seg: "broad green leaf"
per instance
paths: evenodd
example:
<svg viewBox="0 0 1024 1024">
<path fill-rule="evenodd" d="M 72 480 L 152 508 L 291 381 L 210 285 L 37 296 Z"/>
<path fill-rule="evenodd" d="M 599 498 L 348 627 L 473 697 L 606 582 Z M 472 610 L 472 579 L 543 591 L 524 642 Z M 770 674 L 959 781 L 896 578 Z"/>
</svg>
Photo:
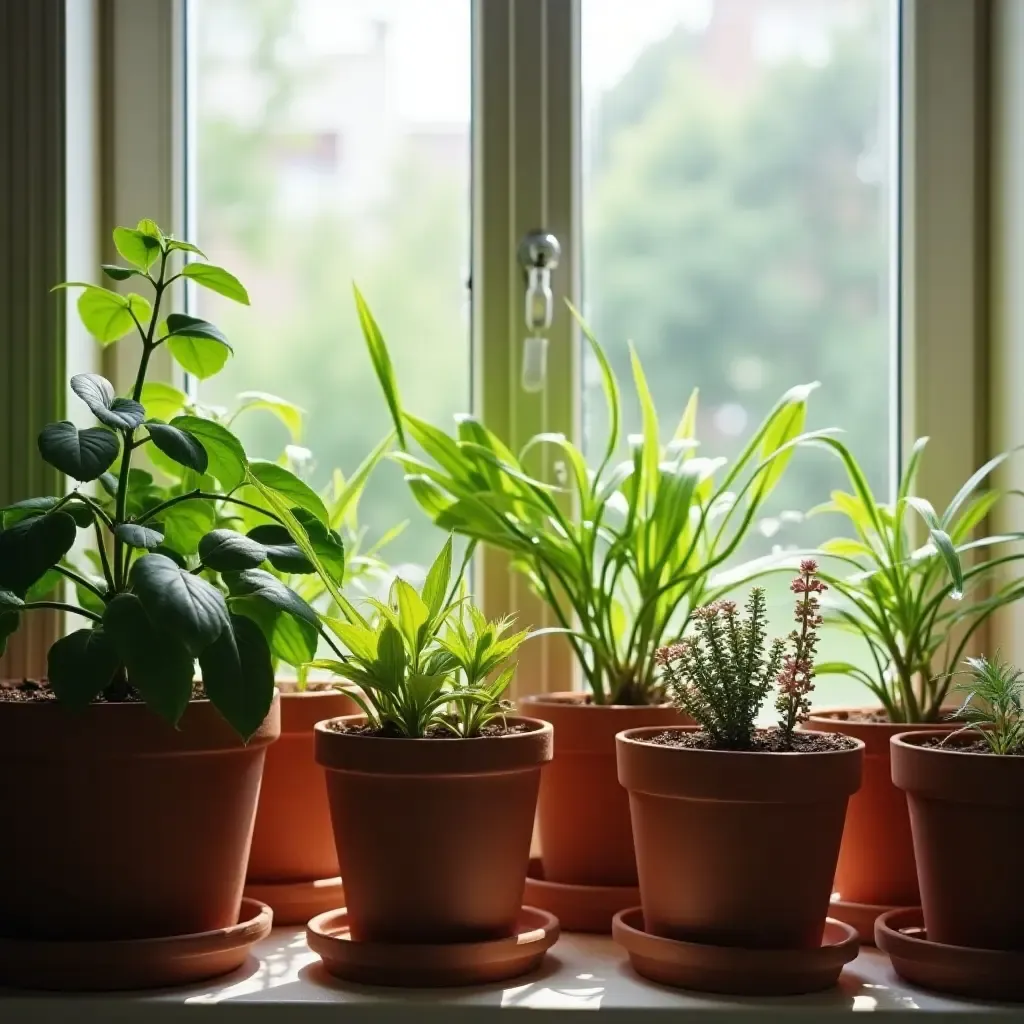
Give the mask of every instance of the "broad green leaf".
<svg viewBox="0 0 1024 1024">
<path fill-rule="evenodd" d="M 151 620 L 180 640 L 191 654 L 198 655 L 213 643 L 225 629 L 230 629 L 228 610 L 221 592 L 205 580 L 184 570 L 171 559 L 161 554 L 147 554 L 133 563 L 130 574 L 133 589 Z"/>
<path fill-rule="evenodd" d="M 128 334 L 136 326 L 131 314 L 128 298 L 110 290 L 91 285 L 85 285 L 77 303 L 80 318 L 87 331 L 103 345 L 109 344 Z"/>
<path fill-rule="evenodd" d="M 167 316 L 166 320 L 167 338 L 184 337 L 214 341 L 230 348 L 224 334 L 214 325 L 204 319 L 181 313 L 172 313 Z"/>
<path fill-rule="evenodd" d="M 101 269 L 106 276 L 113 280 L 122 281 L 129 279 L 134 276 L 140 276 L 141 272 L 138 269 L 122 267 L 117 265 L 102 264 Z"/>
<path fill-rule="evenodd" d="M 213 529 L 216 521 L 216 513 L 212 503 L 204 499 L 193 499 L 176 504 L 160 515 L 165 536 L 164 544 L 178 554 L 187 555 L 195 553 L 203 537 Z"/>
<path fill-rule="evenodd" d="M 66 474 L 81 482 L 91 481 L 97 478 L 115 462 L 121 449 L 118 436 L 106 428 L 95 427 L 79 430 L 70 420 L 46 425 L 38 436 L 38 448 L 44 460 Z"/>
<path fill-rule="evenodd" d="M 201 474 L 207 471 L 209 461 L 206 450 L 201 441 L 189 431 L 180 427 L 150 420 L 145 424 L 154 445 L 175 462 Z"/>
<path fill-rule="evenodd" d="M 247 533 L 246 539 L 254 543 L 265 552 L 265 560 L 269 560 L 272 566 L 280 572 L 290 574 L 309 574 L 315 572 L 314 566 L 305 556 L 286 528 L 275 523 L 257 525 Z"/>
<path fill-rule="evenodd" d="M 259 460 L 255 460 L 249 463 L 249 471 L 252 477 L 284 498 L 293 506 L 297 506 L 310 512 L 322 523 L 326 525 L 329 519 L 323 501 L 317 493 L 287 469 L 275 463 Z"/>
<path fill-rule="evenodd" d="M 376 659 L 372 671 L 375 680 L 382 688 L 397 694 L 401 689 L 407 663 L 407 653 L 400 632 L 391 622 L 384 624 L 377 637 Z"/>
<path fill-rule="evenodd" d="M 422 588 L 422 599 L 428 608 L 430 620 L 435 620 L 443 608 L 450 582 L 451 576 L 453 545 L 451 535 L 429 569 Z"/>
<path fill-rule="evenodd" d="M 403 418 L 397 384 L 389 353 L 380 330 L 363 296 L 357 287 L 353 286 L 356 305 L 360 324 L 373 366 L 390 411 L 400 446 L 405 449 L 406 443 L 403 426 Z"/>
<path fill-rule="evenodd" d="M 164 535 L 159 529 L 134 523 L 121 523 L 115 529 L 115 535 L 118 539 L 136 549 L 154 550 L 160 547 L 164 542 Z"/>
<path fill-rule="evenodd" d="M 198 555 L 205 566 L 216 571 L 238 571 L 257 567 L 267 559 L 267 551 L 265 547 L 253 539 L 228 529 L 217 529 L 207 533 L 198 543 Z"/>
<path fill-rule="evenodd" d="M 79 528 L 89 528 L 93 522 L 93 513 L 90 507 L 76 500 L 69 501 L 53 496 L 25 499 L 0 509 L 0 529 L 8 529 L 22 520 L 43 515 L 63 501 L 60 511 L 72 516 Z"/>
<path fill-rule="evenodd" d="M 176 335 L 168 339 L 168 346 L 173 357 L 185 370 L 201 380 L 207 379 L 217 374 L 223 367 L 232 351 L 227 343 L 189 335 Z"/>
<path fill-rule="evenodd" d="M 154 418 L 165 421 L 169 421 L 183 410 L 188 401 L 186 394 L 173 386 L 158 381 L 148 381 L 143 386 L 140 398 L 141 403 L 149 415 Z"/>
<path fill-rule="evenodd" d="M 241 392 L 237 397 L 240 405 L 232 420 L 244 412 L 262 410 L 269 412 L 273 415 L 288 429 L 292 443 L 297 444 L 302 438 L 304 409 L 286 400 L 271 394 L 255 391 Z"/>
<path fill-rule="evenodd" d="M 119 227 L 113 230 L 113 240 L 118 252 L 125 260 L 143 271 L 148 271 L 160 256 L 162 250 L 159 239 L 135 229 Z"/>
<path fill-rule="evenodd" d="M 164 241 L 165 236 L 160 228 L 155 221 L 149 218 L 143 218 L 138 222 L 136 227 L 138 232 L 149 237 L 160 241 Z"/>
<path fill-rule="evenodd" d="M 319 620 L 315 611 L 305 601 L 269 572 L 259 569 L 249 569 L 225 577 L 232 594 L 236 596 L 247 596 L 252 595 L 262 598 L 274 607 L 287 612 L 319 628 Z"/>
<path fill-rule="evenodd" d="M 371 664 L 376 659 L 377 649 L 377 635 L 372 629 L 364 625 L 346 622 L 343 620 L 325 616 L 324 620 L 328 627 L 351 654 L 355 658 L 366 665 Z"/>
<path fill-rule="evenodd" d="M 0 532 L 0 588 L 21 595 L 64 557 L 75 542 L 77 531 L 75 520 L 62 510 L 26 519 Z"/>
<path fill-rule="evenodd" d="M 94 374 L 78 374 L 71 378 L 70 385 L 73 391 L 103 424 L 114 429 L 134 430 L 142 423 L 146 415 L 144 407 L 131 399 L 116 397 L 112 384 L 100 375 Z"/>
<path fill-rule="evenodd" d="M 397 611 L 400 628 L 409 650 L 418 653 L 420 649 L 420 630 L 430 619 L 430 610 L 413 587 L 400 577 L 396 577 L 392 587 L 392 603 L 397 606 Z"/>
<path fill-rule="evenodd" d="M 167 239 L 167 248 L 169 252 L 174 250 L 193 253 L 206 260 L 205 253 L 192 243 L 183 240 L 175 239 Z"/>
<path fill-rule="evenodd" d="M 236 277 L 223 268 L 206 263 L 189 263 L 181 271 L 183 276 L 206 288 L 244 305 L 249 305 L 249 297 L 246 290 Z"/>
<path fill-rule="evenodd" d="M 103 618 L 103 629 L 126 668 L 130 685 L 136 689 L 148 706 L 172 724 L 177 724 L 191 698 L 194 669 L 194 659 L 183 644 L 167 631 L 152 621 L 135 593 L 118 594 L 107 606 Z"/>
<path fill-rule="evenodd" d="M 209 474 L 217 479 L 226 491 L 232 491 L 246 480 L 247 459 L 242 444 L 234 434 L 221 424 L 196 416 L 186 415 L 175 417 L 170 425 L 186 431 L 198 439 L 207 453 Z"/>
<path fill-rule="evenodd" d="M 250 619 L 241 615 L 232 615 L 228 626 L 213 643 L 199 655 L 204 690 L 211 701 L 243 740 L 248 740 L 264 720 L 272 704 L 274 692 L 274 674 L 269 645 L 260 627 Z"/>
<path fill-rule="evenodd" d="M 50 647 L 47 658 L 47 675 L 49 684 L 60 701 L 73 710 L 80 711 L 90 704 L 110 683 L 121 662 L 117 651 L 102 629 L 81 629 L 59 639 Z"/>
<path fill-rule="evenodd" d="M 231 612 L 243 615 L 253 620 L 261 629 L 269 644 L 273 656 L 291 666 L 300 668 L 311 661 L 316 655 L 319 636 L 316 627 L 304 619 L 300 619 L 271 604 L 258 595 L 229 597 L 228 602 Z"/>
</svg>

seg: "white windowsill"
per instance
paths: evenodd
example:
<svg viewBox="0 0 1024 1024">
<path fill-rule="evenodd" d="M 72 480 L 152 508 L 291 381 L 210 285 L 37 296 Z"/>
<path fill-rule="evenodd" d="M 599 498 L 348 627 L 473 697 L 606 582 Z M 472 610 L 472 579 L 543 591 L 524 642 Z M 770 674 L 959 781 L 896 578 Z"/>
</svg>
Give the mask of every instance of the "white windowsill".
<svg viewBox="0 0 1024 1024">
<path fill-rule="evenodd" d="M 852 1010 L 885 1014 L 907 1010 L 925 1010 L 950 1019 L 1001 1008 L 996 1004 L 968 1003 L 914 989 L 896 977 L 886 957 L 873 949 L 866 950 L 845 970 L 838 987 L 826 992 L 800 997 L 748 999 L 683 992 L 648 983 L 633 972 L 623 951 L 608 938 L 575 934 L 563 935 L 537 972 L 505 983 L 466 989 L 416 990 L 363 987 L 333 980 L 306 946 L 302 929 L 281 928 L 257 946 L 251 963 L 226 978 L 170 992 L 72 995 L 0 992 L 0 1021 L 11 1022 L 98 1024 L 188 1022 L 212 1018 L 191 1008 L 217 1006 L 214 1018 L 221 1023 L 278 1021 L 294 1024 L 317 1021 L 465 1021 L 497 1020 L 492 1011 L 511 1007 L 543 1012 L 529 1017 L 536 1024 L 560 1010 L 601 1009 L 615 1012 L 619 1018 L 640 1019 L 641 1011 L 657 1010 L 705 1014 L 717 1024 L 747 1020 L 765 1021 L 842 1014 Z"/>
</svg>

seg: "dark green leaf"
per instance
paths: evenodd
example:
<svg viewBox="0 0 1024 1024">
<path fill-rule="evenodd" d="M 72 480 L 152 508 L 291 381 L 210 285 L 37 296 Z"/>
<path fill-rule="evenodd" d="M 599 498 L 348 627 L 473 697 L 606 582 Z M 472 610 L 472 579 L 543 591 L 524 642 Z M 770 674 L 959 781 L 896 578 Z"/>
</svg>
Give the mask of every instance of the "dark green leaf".
<svg viewBox="0 0 1024 1024">
<path fill-rule="evenodd" d="M 316 613 L 310 605 L 269 572 L 259 569 L 250 569 L 224 577 L 234 596 L 245 596 L 254 595 L 262 598 L 274 607 L 285 611 L 318 627 L 319 621 Z"/>
<path fill-rule="evenodd" d="M 253 734 L 265 718 L 273 701 L 274 677 L 270 648 L 259 625 L 244 616 L 231 615 L 229 627 L 199 657 L 205 693 L 228 722 L 245 741 Z"/>
<path fill-rule="evenodd" d="M 288 500 L 290 504 L 304 509 L 313 514 L 317 520 L 326 525 L 328 521 L 328 514 L 322 499 L 306 484 L 288 470 L 275 463 L 258 460 L 250 462 L 249 471 L 262 484 Z"/>
<path fill-rule="evenodd" d="M 217 529 L 206 534 L 198 544 L 198 554 L 204 565 L 216 571 L 239 571 L 257 567 L 267 559 L 267 550 L 255 540 L 228 529 Z"/>
<path fill-rule="evenodd" d="M 193 253 L 205 259 L 206 259 L 205 253 L 192 243 L 184 240 L 172 239 L 167 239 L 167 247 L 168 251 L 175 250 L 185 251 Z"/>
<path fill-rule="evenodd" d="M 45 600 L 50 597 L 57 588 L 63 584 L 65 577 L 54 568 L 50 568 L 25 592 L 25 601 L 30 602 Z"/>
<path fill-rule="evenodd" d="M 188 431 L 172 425 L 149 421 L 146 426 L 154 445 L 161 451 L 177 463 L 200 473 L 205 473 L 209 462 L 206 450 L 200 440 Z"/>
<path fill-rule="evenodd" d="M 284 573 L 309 574 L 315 571 L 313 564 L 304 556 L 298 546 L 284 527 L 272 523 L 255 527 L 248 533 L 247 538 L 263 548 L 267 558 L 276 570 Z"/>
<path fill-rule="evenodd" d="M 201 499 L 192 499 L 173 506 L 160 515 L 165 536 L 165 545 L 180 554 L 187 555 L 195 553 L 202 538 L 213 528 L 216 518 L 215 509 L 211 502 Z"/>
<path fill-rule="evenodd" d="M 249 305 L 249 297 L 244 287 L 236 277 L 223 268 L 205 263 L 190 263 L 183 268 L 182 275 L 209 289 L 244 305 Z"/>
<path fill-rule="evenodd" d="M 247 461 L 244 449 L 241 443 L 233 433 L 218 423 L 195 416 L 186 415 L 174 418 L 170 425 L 186 431 L 198 439 L 208 455 L 208 473 L 217 479 L 226 490 L 233 490 L 245 481 Z"/>
<path fill-rule="evenodd" d="M 105 275 L 110 278 L 117 281 L 123 281 L 128 279 L 133 276 L 140 276 L 140 271 L 136 269 L 123 267 L 115 265 L 102 264 L 101 268 Z"/>
<path fill-rule="evenodd" d="M 182 643 L 169 633 L 152 622 L 137 595 L 125 593 L 117 596 L 107 605 L 104 615 L 103 628 L 126 668 L 130 685 L 136 689 L 147 705 L 172 724 L 177 724 L 190 699 L 194 674 L 194 659 Z"/>
<path fill-rule="evenodd" d="M 0 528 L 8 528 L 25 519 L 40 516 L 49 511 L 63 499 L 51 496 L 25 499 L 3 508 L 0 518 Z M 66 501 L 61 507 L 61 510 L 72 516 L 80 528 L 86 528 L 92 525 L 93 519 L 92 508 L 76 500 Z"/>
<path fill-rule="evenodd" d="M 120 665 L 120 656 L 102 629 L 81 629 L 57 640 L 49 649 L 47 661 L 48 681 L 59 700 L 73 710 L 82 710 L 92 702 L 108 685 Z"/>
<path fill-rule="evenodd" d="M 2 655 L 6 649 L 8 637 L 14 633 L 18 628 L 20 624 L 20 616 L 18 612 L 12 611 L 4 611 L 0 613 L 0 655 Z"/>
<path fill-rule="evenodd" d="M 141 404 L 130 399 L 116 397 L 112 384 L 102 376 L 95 374 L 78 374 L 71 378 L 70 386 L 76 395 L 81 398 L 97 418 L 107 426 L 117 429 L 135 430 L 145 419 L 145 410 Z"/>
<path fill-rule="evenodd" d="M 139 230 L 122 227 L 113 230 L 113 239 L 118 252 L 125 260 L 142 270 L 147 271 L 160 256 L 161 250 L 159 239 Z"/>
<path fill-rule="evenodd" d="M 224 334 L 213 324 L 201 318 L 191 316 L 186 314 L 172 313 L 166 319 L 167 337 L 185 337 L 211 340 L 230 348 Z"/>
<path fill-rule="evenodd" d="M 141 549 L 154 550 L 161 546 L 164 540 L 164 534 L 151 526 L 146 526 L 134 523 L 123 523 L 116 526 L 115 533 L 117 538 L 132 547 Z"/>
<path fill-rule="evenodd" d="M 71 421 L 62 421 L 45 427 L 38 437 L 38 448 L 44 459 L 62 472 L 81 482 L 94 480 L 110 467 L 118 457 L 120 446 L 117 436 L 108 429 L 95 427 L 79 430 Z"/>
<path fill-rule="evenodd" d="M 272 605 L 258 595 L 231 597 L 228 602 L 232 611 L 246 616 L 258 624 L 268 641 L 274 657 L 297 668 L 315 659 L 318 644 L 318 633 L 316 628 L 306 620 L 297 618 Z"/>
<path fill-rule="evenodd" d="M 198 655 L 213 643 L 229 625 L 228 611 L 222 593 L 205 580 L 184 570 L 171 559 L 160 554 L 147 554 L 133 564 L 130 575 L 133 588 L 150 619 L 182 642 L 190 653 Z"/>
<path fill-rule="evenodd" d="M 0 533 L 0 588 L 22 595 L 67 553 L 75 542 L 77 531 L 74 519 L 62 510 L 26 519 Z"/>
</svg>

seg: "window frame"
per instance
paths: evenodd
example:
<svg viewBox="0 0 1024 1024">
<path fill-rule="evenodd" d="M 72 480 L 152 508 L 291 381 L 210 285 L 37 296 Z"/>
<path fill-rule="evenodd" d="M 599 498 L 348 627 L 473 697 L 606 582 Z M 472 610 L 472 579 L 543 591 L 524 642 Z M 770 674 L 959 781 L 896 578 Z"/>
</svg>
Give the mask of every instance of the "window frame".
<svg viewBox="0 0 1024 1024">
<path fill-rule="evenodd" d="M 516 446 L 536 431 L 559 431 L 576 440 L 580 435 L 579 389 L 580 337 L 562 302 L 580 298 L 580 0 L 473 0 L 473 225 L 488 224 L 488 233 L 473 230 L 473 411 Z M 900 214 L 894 325 L 901 332 L 893 396 L 900 414 L 899 450 L 924 434 L 932 439 L 921 477 L 921 492 L 939 506 L 984 459 L 994 433 L 988 414 L 994 389 L 989 374 L 989 239 L 988 235 L 989 59 L 992 41 L 989 0 L 903 0 L 898 5 L 900 52 Z M 107 225 L 152 216 L 181 233 L 188 227 L 186 200 L 185 42 L 187 0 L 87 0 L 99 28 L 91 45 L 101 79 L 94 137 L 80 130 L 68 142 L 99 151 L 98 186 L 91 197 L 76 193 L 67 216 L 94 225 L 93 264 L 110 259 Z M 553 277 L 556 315 L 549 336 L 548 388 L 542 396 L 525 395 L 520 387 L 524 281 L 514 253 L 522 234 L 539 226 L 555 232 L 562 244 L 562 262 Z M 552 625 L 549 612 L 509 568 L 506 555 L 486 550 L 477 560 L 477 589 L 489 614 L 512 613 L 536 626 Z M 574 688 L 578 675 L 565 639 L 552 635 L 524 648 L 516 694 Z M 114 354 L 104 353 L 103 369 L 120 388 L 125 373 Z M 182 383 L 166 356 L 153 374 Z M 2 390 L 15 399 L 22 384 L 12 378 Z M 74 262 L 83 262 L 80 243 Z"/>
</svg>

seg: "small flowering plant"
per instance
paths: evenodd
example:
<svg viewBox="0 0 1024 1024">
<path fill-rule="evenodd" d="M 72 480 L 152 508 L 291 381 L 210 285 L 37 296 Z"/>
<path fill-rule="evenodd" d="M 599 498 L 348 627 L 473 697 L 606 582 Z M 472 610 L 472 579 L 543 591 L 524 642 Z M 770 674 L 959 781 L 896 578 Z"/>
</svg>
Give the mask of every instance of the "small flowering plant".
<svg viewBox="0 0 1024 1024">
<path fill-rule="evenodd" d="M 818 640 L 816 631 L 822 622 L 818 595 L 828 588 L 817 576 L 817 563 L 809 559 L 801 562 L 799 575 L 792 581 L 791 590 L 798 596 L 794 616 L 798 625 L 785 640 L 776 639 L 767 647 L 765 590 L 752 588 L 745 606 L 746 615 L 741 615 L 735 602 L 720 600 L 695 610 L 696 635 L 659 650 L 656 656 L 674 703 L 682 712 L 692 717 L 706 734 L 713 748 L 746 751 L 754 746 L 756 717 L 773 686 L 777 689 L 776 709 L 779 715 L 777 749 L 792 749 L 795 729 L 810 713 L 809 693 L 813 690 L 814 660 Z"/>
</svg>

